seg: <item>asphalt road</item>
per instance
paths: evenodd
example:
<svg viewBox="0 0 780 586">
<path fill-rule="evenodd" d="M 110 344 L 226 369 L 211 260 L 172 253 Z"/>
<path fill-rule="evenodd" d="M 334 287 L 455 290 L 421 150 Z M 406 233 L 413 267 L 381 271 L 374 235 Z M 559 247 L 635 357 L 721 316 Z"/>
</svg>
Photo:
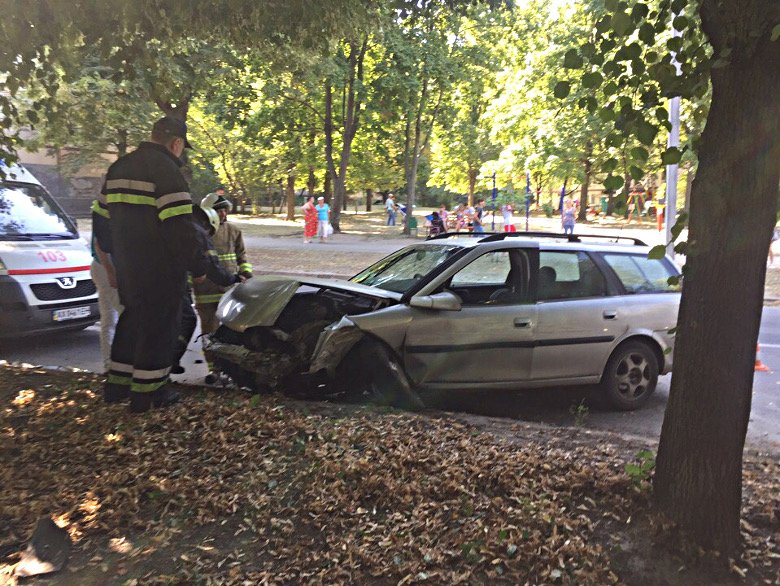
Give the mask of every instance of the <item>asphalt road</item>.
<svg viewBox="0 0 780 586">
<path fill-rule="evenodd" d="M 445 397 L 428 397 L 428 403 L 437 408 L 501 417 L 508 417 L 567 426 L 577 425 L 587 429 L 607 430 L 654 439 L 659 436 L 669 390 L 670 375 L 661 378 L 656 392 L 646 407 L 636 412 L 612 412 L 602 409 L 593 398 L 594 390 L 582 389 L 541 390 L 518 393 L 472 393 L 450 393 Z M 772 372 L 755 372 L 753 402 L 747 442 L 752 447 L 780 452 L 780 308 L 765 307 L 759 340 L 761 345 L 761 359 Z M 39 337 L 0 342 L 0 359 L 15 362 L 54 367 L 74 367 L 95 372 L 103 371 L 99 350 L 99 327 L 95 325 L 77 333 Z M 202 361 L 199 342 L 193 341 L 183 361 L 186 372 L 172 378 L 183 383 L 201 384 L 206 373 L 206 368 Z"/>
</svg>

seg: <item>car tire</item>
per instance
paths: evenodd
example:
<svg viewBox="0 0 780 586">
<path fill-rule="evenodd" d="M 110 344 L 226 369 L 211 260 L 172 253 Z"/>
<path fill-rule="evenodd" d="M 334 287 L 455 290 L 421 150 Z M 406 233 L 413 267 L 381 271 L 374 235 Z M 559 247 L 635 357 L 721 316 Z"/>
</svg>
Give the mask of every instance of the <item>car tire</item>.
<svg viewBox="0 0 780 586">
<path fill-rule="evenodd" d="M 659 365 L 654 351 L 645 343 L 637 341 L 622 344 L 616 348 L 610 357 L 605 368 L 601 383 L 603 395 L 610 407 L 624 411 L 628 411 L 637 409 L 644 405 L 655 390 L 659 373 Z"/>
<path fill-rule="evenodd" d="M 425 405 L 413 388 L 401 364 L 392 352 L 382 342 L 366 338 L 359 343 L 347 355 L 337 371 L 337 378 L 341 380 L 347 399 L 367 401 L 373 404 L 393 406 L 413 411 L 424 409 Z"/>
</svg>

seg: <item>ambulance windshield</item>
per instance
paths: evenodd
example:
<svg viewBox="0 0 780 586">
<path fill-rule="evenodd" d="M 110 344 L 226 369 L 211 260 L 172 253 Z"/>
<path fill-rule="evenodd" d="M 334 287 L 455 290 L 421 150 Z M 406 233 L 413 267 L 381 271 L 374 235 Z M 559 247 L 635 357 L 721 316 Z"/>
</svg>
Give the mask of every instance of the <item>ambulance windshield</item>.
<svg viewBox="0 0 780 586">
<path fill-rule="evenodd" d="M 0 183 L 0 240 L 28 240 L 65 239 L 78 238 L 76 227 L 59 206 L 54 202 L 49 194 L 39 186 L 33 184 L 13 183 Z"/>
</svg>

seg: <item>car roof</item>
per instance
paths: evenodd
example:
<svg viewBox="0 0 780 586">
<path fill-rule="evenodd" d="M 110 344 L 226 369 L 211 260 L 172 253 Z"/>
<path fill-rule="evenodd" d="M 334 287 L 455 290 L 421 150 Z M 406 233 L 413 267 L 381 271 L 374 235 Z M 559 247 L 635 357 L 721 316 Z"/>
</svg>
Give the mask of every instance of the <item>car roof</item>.
<svg viewBox="0 0 780 586">
<path fill-rule="evenodd" d="M 512 247 L 531 247 L 543 250 L 583 250 L 609 252 L 625 252 L 646 254 L 650 247 L 640 240 L 635 238 L 609 234 L 587 234 L 567 235 L 558 233 L 536 232 L 518 232 L 514 233 L 450 233 L 436 236 L 427 240 L 425 244 L 456 246 L 467 248 L 488 245 L 492 248 L 505 248 L 508 243 Z"/>
</svg>

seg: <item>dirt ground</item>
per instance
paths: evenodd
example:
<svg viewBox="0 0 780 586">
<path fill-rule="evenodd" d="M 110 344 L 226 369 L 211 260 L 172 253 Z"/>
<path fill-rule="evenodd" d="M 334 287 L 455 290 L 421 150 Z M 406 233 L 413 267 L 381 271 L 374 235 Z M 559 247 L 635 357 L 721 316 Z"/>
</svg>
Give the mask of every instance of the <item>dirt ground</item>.
<svg viewBox="0 0 780 586">
<path fill-rule="evenodd" d="M 780 466 L 777 456 L 750 452 L 745 459 L 742 533 L 745 547 L 733 561 L 702 552 L 688 552 L 651 509 L 650 443 L 612 434 L 429 411 L 415 414 L 371 406 L 295 401 L 276 395 L 251 395 L 189 387 L 180 406 L 139 416 L 130 415 L 124 405 L 105 405 L 100 398 L 101 380 L 96 375 L 0 365 L 0 527 L 0 584 L 14 583 L 13 570 L 38 518 L 50 517 L 67 530 L 74 542 L 67 567 L 54 575 L 25 582 L 36 584 L 481 584 L 780 584 L 780 498 L 776 481 Z"/>
</svg>

